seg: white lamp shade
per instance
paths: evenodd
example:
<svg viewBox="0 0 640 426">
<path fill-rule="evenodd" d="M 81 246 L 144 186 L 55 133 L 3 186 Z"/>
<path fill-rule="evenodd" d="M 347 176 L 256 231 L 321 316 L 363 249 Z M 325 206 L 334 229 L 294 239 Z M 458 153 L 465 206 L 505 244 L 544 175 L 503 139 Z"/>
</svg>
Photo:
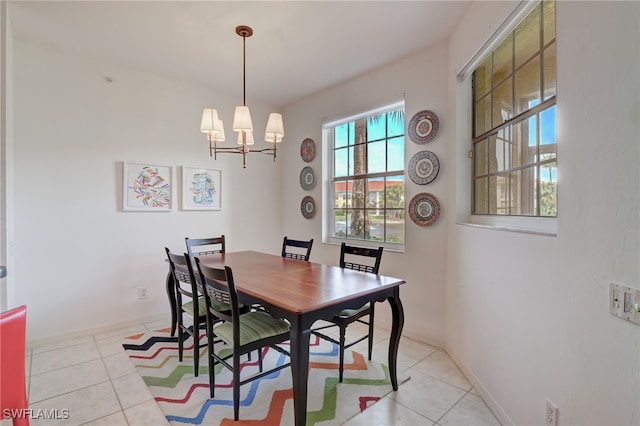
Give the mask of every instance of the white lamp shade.
<svg viewBox="0 0 640 426">
<path fill-rule="evenodd" d="M 218 130 L 212 135 L 212 139 L 216 141 L 217 142 L 221 142 L 225 141 L 225 137 L 224 126 L 222 120 L 218 119 L 217 118 L 215 128 Z"/>
<path fill-rule="evenodd" d="M 238 132 L 245 131 L 249 132 L 253 131 L 253 127 L 251 118 L 249 108 L 245 106 L 236 106 L 233 123 L 233 130 Z"/>
<path fill-rule="evenodd" d="M 201 125 L 200 129 L 202 133 L 209 133 L 213 132 L 216 133 L 220 131 L 216 127 L 217 122 L 219 121 L 217 111 L 216 109 L 207 108 L 203 110 Z"/>
<path fill-rule="evenodd" d="M 273 136 L 275 134 L 271 133 L 272 134 L 267 133 L 266 135 L 265 133 L 265 141 L 270 143 L 274 143 Z M 283 137 L 281 136 L 277 136 L 276 134 L 276 143 L 281 143 L 283 139 Z"/>
<path fill-rule="evenodd" d="M 249 145 L 254 145 L 254 141 L 253 134 L 250 130 L 246 132 L 239 132 L 238 134 L 238 138 L 237 142 L 239 146 L 244 144 Z M 246 143 L 243 143 L 243 134 L 246 135 Z"/>
<path fill-rule="evenodd" d="M 270 113 L 265 133 L 265 141 L 272 143 L 281 143 L 284 135 L 284 129 L 282 115 L 278 113 Z"/>
</svg>

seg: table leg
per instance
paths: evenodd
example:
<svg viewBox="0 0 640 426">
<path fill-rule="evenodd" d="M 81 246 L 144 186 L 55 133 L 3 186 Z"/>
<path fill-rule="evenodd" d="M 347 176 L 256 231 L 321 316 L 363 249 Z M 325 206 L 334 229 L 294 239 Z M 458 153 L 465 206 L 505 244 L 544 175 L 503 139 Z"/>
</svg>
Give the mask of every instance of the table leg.
<svg viewBox="0 0 640 426">
<path fill-rule="evenodd" d="M 301 324 L 297 321 L 291 321 L 290 342 L 291 368 L 292 374 L 294 406 L 295 426 L 304 426 L 306 422 L 307 400 L 308 380 L 309 352 L 310 329 Z"/>
<path fill-rule="evenodd" d="M 177 303 L 175 291 L 175 285 L 172 273 L 168 272 L 166 280 L 166 289 L 169 300 L 171 313 L 171 336 L 173 337 L 176 331 L 177 323 Z"/>
<path fill-rule="evenodd" d="M 389 345 L 389 351 L 388 358 L 391 382 L 394 392 L 398 390 L 397 367 L 397 356 L 401 334 L 404 322 L 404 313 L 402 304 L 399 295 L 399 288 L 395 287 L 393 298 L 389 296 L 388 300 L 392 311 L 392 327 Z"/>
</svg>

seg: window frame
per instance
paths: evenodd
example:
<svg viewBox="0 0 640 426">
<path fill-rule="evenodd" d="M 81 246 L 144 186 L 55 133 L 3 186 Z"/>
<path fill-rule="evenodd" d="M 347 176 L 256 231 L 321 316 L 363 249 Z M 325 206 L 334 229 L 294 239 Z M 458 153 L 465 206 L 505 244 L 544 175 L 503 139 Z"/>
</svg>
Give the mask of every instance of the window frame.
<svg viewBox="0 0 640 426">
<path fill-rule="evenodd" d="M 469 174 L 465 173 L 464 180 L 455 185 L 468 194 L 468 203 L 466 207 L 466 213 L 458 210 L 456 224 L 473 226 L 506 231 L 512 231 L 538 235 L 557 236 L 557 216 L 527 216 L 523 215 L 511 216 L 504 215 L 474 214 L 474 183 L 475 177 L 472 140 L 475 132 L 475 94 L 471 83 L 473 72 L 501 45 L 507 36 L 512 36 L 515 30 L 531 11 L 542 4 L 543 12 L 545 6 L 543 1 L 535 2 L 522 2 L 517 5 L 510 14 L 484 42 L 475 52 L 464 65 L 456 68 L 458 100 L 468 105 L 468 109 L 463 108 L 458 111 L 458 119 L 469 124 L 468 131 L 461 132 L 461 136 L 466 134 L 467 138 L 459 139 L 459 143 L 466 145 L 469 153 Z M 536 56 L 542 58 L 547 48 L 552 45 L 557 45 L 556 15 L 554 10 L 554 34 L 552 38 L 542 42 L 537 53 L 519 64 L 516 69 L 521 69 L 531 62 Z M 542 110 L 550 106 L 549 100 L 553 98 L 553 104 L 558 106 L 555 94 L 552 98 L 545 98 L 545 80 L 541 74 L 541 96 L 540 103 L 536 106 Z M 518 112 L 514 109 L 512 119 L 530 111 Z M 550 162 L 556 161 L 557 177 L 560 172 L 557 168 L 558 157 L 556 148 L 556 158 Z M 486 136 L 496 129 L 491 129 L 484 132 Z M 545 149 L 539 140 L 536 146 Z M 555 76 L 557 80 L 557 56 Z M 515 75 L 516 70 L 512 68 L 511 73 Z M 540 161 L 536 167 L 540 170 Z M 547 32 L 541 36 L 546 37 Z M 555 205 L 559 208 L 559 202 Z M 511 124 L 515 123 L 509 119 Z"/>
<path fill-rule="evenodd" d="M 404 99 L 386 103 L 379 107 L 368 109 L 358 113 L 340 117 L 332 120 L 325 120 L 322 125 L 323 157 L 323 211 L 322 215 L 323 229 L 323 242 L 330 244 L 340 244 L 344 242 L 360 246 L 377 248 L 381 246 L 390 251 L 404 252 L 406 241 L 406 126 L 406 121 L 401 135 L 395 135 L 391 137 L 387 134 L 382 138 L 363 142 L 367 144 L 377 141 L 385 141 L 385 171 L 360 174 L 348 170 L 344 176 L 335 177 L 334 136 L 333 129 L 338 126 L 401 109 L 405 110 L 405 101 Z M 346 182 L 346 199 L 350 196 L 348 189 L 348 182 L 352 182 L 356 179 L 363 179 L 365 186 L 365 196 L 362 208 L 365 217 L 368 210 L 368 198 L 369 194 L 368 183 L 369 179 L 381 179 L 385 182 L 387 177 L 400 177 L 404 183 L 403 188 L 403 203 L 401 208 L 389 208 L 385 205 L 382 209 L 385 213 L 389 210 L 399 210 L 404 218 L 403 237 L 404 243 L 398 243 L 334 236 L 335 224 L 335 200 L 339 195 L 335 188 L 335 182 Z M 402 169 L 387 171 L 389 141 L 402 136 L 403 144 Z M 355 143 L 337 149 L 354 150 Z M 387 224 L 385 218 L 384 233 L 386 239 Z"/>
</svg>

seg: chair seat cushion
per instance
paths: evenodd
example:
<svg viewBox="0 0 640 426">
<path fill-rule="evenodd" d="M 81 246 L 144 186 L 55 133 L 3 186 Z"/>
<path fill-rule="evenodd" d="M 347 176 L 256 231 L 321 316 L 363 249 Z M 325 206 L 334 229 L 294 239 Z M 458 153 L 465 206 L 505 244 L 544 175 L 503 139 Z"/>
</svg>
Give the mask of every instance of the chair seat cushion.
<svg viewBox="0 0 640 426">
<path fill-rule="evenodd" d="M 250 312 L 240 316 L 240 345 L 242 346 L 266 338 L 279 335 L 290 331 L 290 327 L 289 323 L 283 320 L 273 318 L 271 315 L 265 312 Z M 233 323 L 225 322 L 218 326 L 214 330 L 215 334 L 228 344 L 233 346 Z"/>
<path fill-rule="evenodd" d="M 358 314 L 366 310 L 370 309 L 370 303 L 367 303 L 361 307 L 357 309 L 346 309 L 340 312 L 337 316 L 337 317 L 342 318 L 349 318 Z"/>
<path fill-rule="evenodd" d="M 213 309 L 220 311 L 226 311 L 231 309 L 230 305 L 225 303 L 213 300 L 211 301 Z M 202 317 L 206 316 L 206 306 L 204 296 L 200 296 L 198 300 L 198 306 L 199 316 Z M 193 301 L 190 301 L 182 305 L 182 309 L 187 313 L 193 317 Z M 239 306 L 241 309 L 244 305 L 240 303 Z"/>
</svg>

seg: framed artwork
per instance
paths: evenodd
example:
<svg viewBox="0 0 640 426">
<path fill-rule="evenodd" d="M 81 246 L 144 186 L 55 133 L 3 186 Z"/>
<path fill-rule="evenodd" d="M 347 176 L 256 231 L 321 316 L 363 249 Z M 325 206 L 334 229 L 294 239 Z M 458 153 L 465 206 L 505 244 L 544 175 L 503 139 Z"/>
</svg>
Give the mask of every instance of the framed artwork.
<svg viewBox="0 0 640 426">
<path fill-rule="evenodd" d="M 188 167 L 182 166 L 182 210 L 221 210 L 221 170 Z"/>
<path fill-rule="evenodd" d="M 173 167 L 141 163 L 123 162 L 123 211 L 137 211 L 156 212 L 171 211 L 173 208 Z"/>
</svg>

